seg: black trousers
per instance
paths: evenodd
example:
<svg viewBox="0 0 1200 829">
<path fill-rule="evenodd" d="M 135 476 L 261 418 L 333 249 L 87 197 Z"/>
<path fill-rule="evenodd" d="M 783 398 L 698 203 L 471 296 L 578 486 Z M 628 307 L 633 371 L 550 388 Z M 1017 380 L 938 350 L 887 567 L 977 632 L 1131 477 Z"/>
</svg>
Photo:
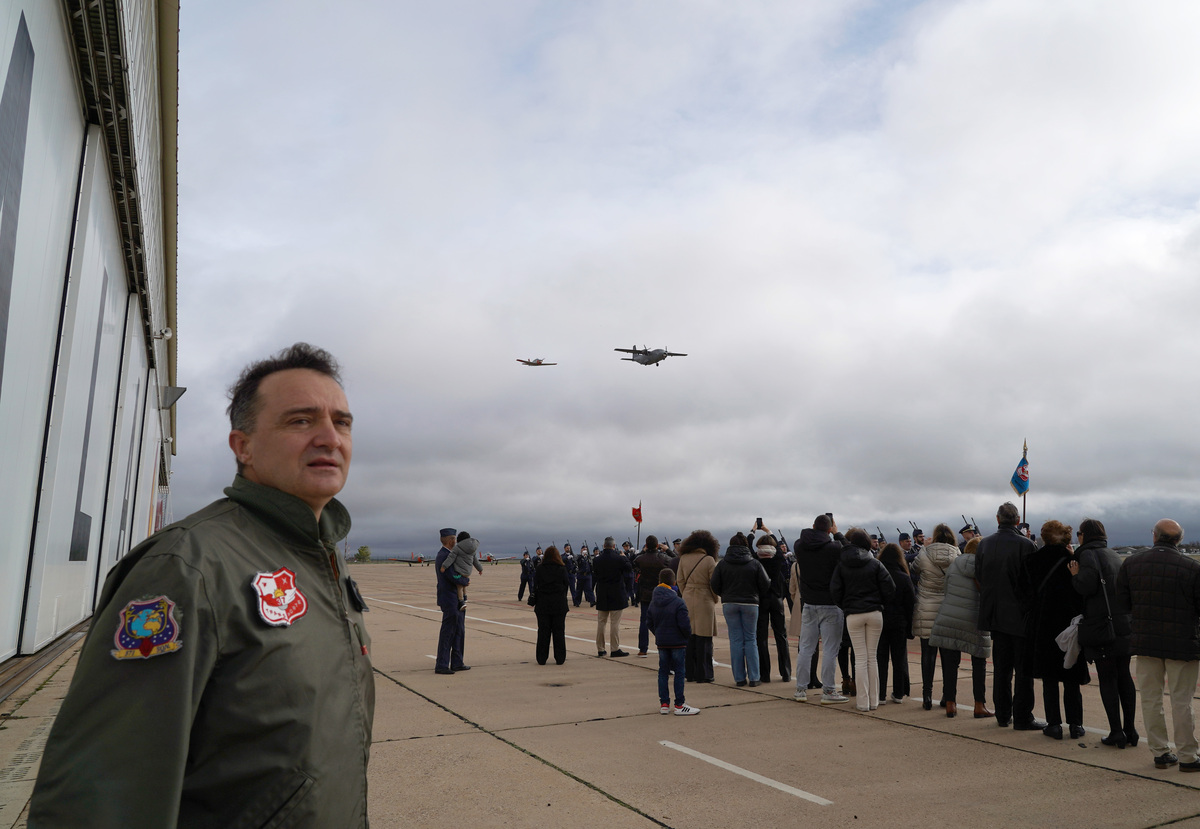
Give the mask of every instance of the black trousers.
<svg viewBox="0 0 1200 829">
<path fill-rule="evenodd" d="M 685 650 L 685 681 L 700 682 L 710 682 L 714 681 L 713 650 L 713 637 L 690 635 Z"/>
<path fill-rule="evenodd" d="M 538 664 L 545 665 L 549 654 L 552 637 L 555 662 L 560 665 L 566 660 L 565 626 L 566 612 L 551 612 L 545 611 L 541 608 L 534 608 L 538 623 L 535 657 Z"/>
<path fill-rule="evenodd" d="M 938 653 L 938 649 L 931 646 L 928 638 L 920 638 L 921 656 L 922 693 L 924 698 L 931 698 Z"/>
<path fill-rule="evenodd" d="M 1043 678 L 1042 682 L 1044 711 L 1048 725 L 1063 724 L 1062 710 L 1065 709 L 1067 724 L 1081 726 L 1083 717 L 1083 709 L 1081 687 L 1077 681 L 1062 680 L 1062 709 L 1059 704 L 1059 680 Z"/>
<path fill-rule="evenodd" d="M 881 699 L 886 697 L 890 663 L 894 669 L 892 679 L 892 694 L 896 699 L 910 695 L 910 686 L 906 631 L 903 625 L 889 625 L 885 622 L 877 650 L 879 682 L 879 695 Z"/>
<path fill-rule="evenodd" d="M 1127 638 L 1103 649 L 1088 649 L 1086 655 L 1094 659 L 1101 696 L 1111 732 L 1124 731 L 1128 734 L 1135 731 L 1136 689 L 1130 670 L 1129 640 Z"/>
<path fill-rule="evenodd" d="M 943 694 L 943 700 L 957 703 L 957 684 L 959 668 L 963 652 L 944 648 L 939 649 L 942 662 Z M 973 702 L 986 704 L 986 658 L 971 656 Z"/>
<path fill-rule="evenodd" d="M 1034 693 L 1033 679 L 1025 664 L 1025 638 L 993 630 L 993 701 L 998 722 L 1027 723 L 1033 721 Z"/>
<path fill-rule="evenodd" d="M 790 679 L 791 673 L 790 651 L 783 608 L 783 600 L 779 598 L 772 598 L 765 602 L 760 602 L 756 633 L 760 667 L 760 677 L 769 682 L 771 667 L 770 651 L 768 637 L 769 629 L 773 632 L 779 664 L 780 677 L 785 680 Z"/>
</svg>

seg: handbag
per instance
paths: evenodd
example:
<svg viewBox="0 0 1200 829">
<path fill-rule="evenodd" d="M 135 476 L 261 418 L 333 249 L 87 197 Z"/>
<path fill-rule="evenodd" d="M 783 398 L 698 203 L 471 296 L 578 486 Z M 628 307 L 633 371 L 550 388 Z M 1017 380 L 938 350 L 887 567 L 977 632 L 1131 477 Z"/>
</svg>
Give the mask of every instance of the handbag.
<svg viewBox="0 0 1200 829">
<path fill-rule="evenodd" d="M 1106 616 L 1085 617 L 1079 624 L 1078 636 L 1080 644 L 1086 647 L 1095 648 L 1103 647 L 1113 644 L 1116 638 L 1111 608 L 1108 597 L 1102 562 L 1097 558 L 1097 568 L 1100 574 L 1100 585 L 1106 608 Z"/>
</svg>

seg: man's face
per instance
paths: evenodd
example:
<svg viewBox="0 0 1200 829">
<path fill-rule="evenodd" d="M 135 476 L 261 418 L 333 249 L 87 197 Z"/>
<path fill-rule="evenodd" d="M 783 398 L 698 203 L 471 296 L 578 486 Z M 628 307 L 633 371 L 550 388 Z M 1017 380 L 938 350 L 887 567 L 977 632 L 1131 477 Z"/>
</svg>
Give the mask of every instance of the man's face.
<svg viewBox="0 0 1200 829">
<path fill-rule="evenodd" d="M 261 381 L 257 394 L 258 410 L 252 434 L 234 430 L 230 433 L 229 445 L 243 466 L 242 475 L 252 481 L 294 495 L 307 503 L 319 517 L 320 511 L 345 485 L 352 454 L 351 428 L 353 419 L 343 390 L 332 378 L 311 369 L 290 369 L 270 374 Z"/>
<path fill-rule="evenodd" d="M 457 541 L 457 537 L 453 535 L 449 536 L 441 536 L 440 539 L 442 545 L 448 549 L 453 549 Z"/>
<path fill-rule="evenodd" d="M 974 531 L 969 529 L 962 533 L 963 540 L 968 541 L 972 539 L 975 535 Z"/>
<path fill-rule="evenodd" d="M 909 539 L 903 539 L 899 541 L 899 544 L 902 549 L 906 553 L 911 550 L 912 545 L 912 541 Z"/>
<path fill-rule="evenodd" d="M 925 537 L 923 533 L 917 533 L 914 537 L 916 543 L 920 545 L 924 546 L 925 542 Z"/>
</svg>

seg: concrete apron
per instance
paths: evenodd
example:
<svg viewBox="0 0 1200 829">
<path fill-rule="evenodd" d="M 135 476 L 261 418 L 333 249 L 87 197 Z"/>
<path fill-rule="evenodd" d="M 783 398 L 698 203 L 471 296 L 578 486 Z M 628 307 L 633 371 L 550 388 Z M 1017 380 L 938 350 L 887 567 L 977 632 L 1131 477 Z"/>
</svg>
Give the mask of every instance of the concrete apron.
<svg viewBox="0 0 1200 829">
<path fill-rule="evenodd" d="M 693 718 L 659 715 L 656 656 L 615 659 L 595 657 L 595 612 L 585 605 L 567 614 L 568 660 L 561 666 L 534 663 L 535 620 L 532 608 L 515 600 L 520 571 L 511 563 L 487 568 L 469 587 L 466 659 L 472 670 L 450 676 L 433 674 L 438 624 L 431 569 L 377 563 L 351 567 L 368 601 L 377 701 L 370 772 L 370 810 L 373 827 L 543 826 L 547 825 L 712 827 L 801 824 L 874 826 L 1011 825 L 1149 827 L 1167 824 L 1200 828 L 1200 775 L 1154 769 L 1144 737 L 1138 748 L 1121 751 L 1099 745 L 1107 726 L 1095 681 L 1084 689 L 1086 738 L 1060 741 L 996 726 L 994 719 L 973 720 L 969 701 L 952 720 L 941 710 L 923 711 L 918 698 L 862 715 L 850 704 L 793 703 L 794 683 L 772 682 L 756 688 L 734 688 L 729 667 L 718 667 L 716 684 L 686 685 L 687 702 L 704 710 Z M 66 652 L 0 710 L 0 760 L 0 829 L 20 826 L 48 728 L 70 681 L 76 649 Z M 622 647 L 636 653 L 638 612 L 629 608 L 622 619 Z M 964 663 L 959 680 L 959 700 L 970 700 L 969 666 Z M 715 658 L 728 665 L 728 644 L 722 621 Z M 919 690 L 919 655 L 914 641 L 910 645 L 910 674 Z M 940 697 L 940 670 L 933 694 Z"/>
<path fill-rule="evenodd" d="M 717 667 L 717 683 L 686 686 L 687 703 L 705 710 L 694 718 L 659 715 L 656 657 L 652 642 L 649 658 L 596 658 L 594 609 L 573 607 L 566 621 L 568 660 L 561 666 L 534 662 L 536 622 L 532 608 L 516 600 L 519 570 L 507 564 L 485 569 L 468 590 L 466 661 L 473 670 L 451 676 L 433 674 L 438 622 L 431 572 L 373 563 L 353 570 L 373 608 L 369 620 L 381 694 L 371 768 L 372 820 L 384 825 L 458 826 L 466 818 L 485 825 L 545 825 L 715 827 L 789 824 L 815 819 L 823 825 L 902 826 L 975 825 L 1134 826 L 1200 826 L 1200 776 L 1154 768 L 1139 713 L 1140 746 L 1122 751 L 1099 744 L 1108 729 L 1095 680 L 1084 688 L 1085 738 L 1054 741 L 1037 732 L 1015 732 L 972 717 L 969 661 L 959 671 L 960 714 L 952 720 L 939 708 L 924 712 L 917 697 L 862 715 L 849 704 L 793 703 L 794 683 L 776 680 L 753 689 L 734 687 L 729 667 Z M 627 608 L 622 619 L 622 648 L 635 654 L 639 611 Z M 730 663 L 723 619 L 714 650 L 718 663 Z M 920 693 L 919 648 L 910 642 L 910 675 Z M 447 788 L 454 778 L 470 781 L 458 789 Z M 933 696 L 942 694 L 939 665 Z"/>
</svg>

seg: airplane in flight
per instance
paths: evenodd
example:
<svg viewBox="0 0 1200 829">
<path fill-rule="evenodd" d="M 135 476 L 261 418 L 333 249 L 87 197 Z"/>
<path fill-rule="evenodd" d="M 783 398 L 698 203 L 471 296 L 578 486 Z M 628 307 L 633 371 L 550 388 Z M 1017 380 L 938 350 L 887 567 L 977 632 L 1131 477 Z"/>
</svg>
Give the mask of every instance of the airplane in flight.
<svg viewBox="0 0 1200 829">
<path fill-rule="evenodd" d="M 542 358 L 536 358 L 528 360 L 518 358 L 517 362 L 521 363 L 527 366 L 531 366 L 535 367 L 542 366 L 550 366 L 557 365 L 557 363 L 549 362 L 544 362 Z"/>
<path fill-rule="evenodd" d="M 656 365 L 668 357 L 675 356 L 688 356 L 688 354 L 672 352 L 666 349 L 656 349 L 650 350 L 646 348 L 637 349 L 636 346 L 630 349 L 616 348 L 614 351 L 632 354 L 633 356 L 620 359 L 630 361 L 645 365 Z"/>
</svg>

